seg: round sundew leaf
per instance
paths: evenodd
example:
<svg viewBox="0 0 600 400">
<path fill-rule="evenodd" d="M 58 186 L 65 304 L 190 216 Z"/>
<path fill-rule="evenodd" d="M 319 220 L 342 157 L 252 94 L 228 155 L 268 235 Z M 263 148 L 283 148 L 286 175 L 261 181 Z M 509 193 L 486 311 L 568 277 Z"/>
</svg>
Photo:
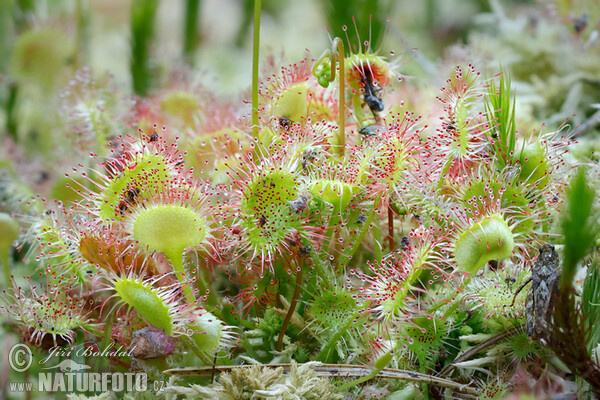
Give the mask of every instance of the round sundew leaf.
<svg viewBox="0 0 600 400">
<path fill-rule="evenodd" d="M 440 348 L 444 348 L 444 339 L 447 334 L 447 324 L 424 317 L 418 317 L 413 320 L 414 325 L 407 326 L 405 332 L 408 339 L 407 348 L 414 353 L 419 361 L 419 365 L 424 366 L 436 361 L 440 355 Z"/>
<path fill-rule="evenodd" d="M 211 174 L 213 167 L 218 169 L 219 172 L 228 171 L 227 167 L 219 165 L 219 162 L 226 162 L 221 158 L 226 154 L 236 154 L 240 149 L 241 144 L 245 149 L 249 148 L 245 135 L 233 128 L 228 127 L 210 132 L 204 132 L 182 145 L 183 154 L 185 161 L 186 167 L 193 167 L 195 175 L 214 178 Z"/>
<path fill-rule="evenodd" d="M 209 312 L 206 312 L 196 318 L 196 324 L 193 328 L 199 332 L 193 335 L 194 341 L 200 350 L 206 352 L 210 352 L 214 351 L 221 341 L 223 330 L 223 323 L 217 318 Z"/>
<path fill-rule="evenodd" d="M 537 183 L 538 188 L 544 188 L 548 182 L 549 178 L 547 175 L 548 167 L 549 169 L 546 153 L 539 141 L 538 141 L 525 145 L 520 153 L 518 153 L 519 158 L 517 160 L 521 168 L 519 175 L 519 180 L 529 184 Z"/>
<path fill-rule="evenodd" d="M 63 33 L 57 30 L 51 29 L 42 29 L 38 30 L 29 30 L 20 35 L 15 43 L 12 60 L 12 72 L 17 79 L 30 83 L 34 82 L 46 88 L 56 87 L 56 85 L 61 85 L 67 76 L 69 62 L 69 58 L 72 54 L 73 49 L 73 41 Z"/>
<path fill-rule="evenodd" d="M 124 213 L 120 212 L 124 198 L 131 202 L 136 201 L 142 198 L 148 198 L 160 194 L 162 191 L 167 190 L 166 186 L 159 183 L 168 181 L 173 174 L 168 167 L 167 160 L 163 157 L 159 155 L 153 155 L 147 154 L 142 157 L 123 171 L 122 175 L 112 179 L 100 195 L 98 204 L 99 212 L 99 217 L 106 220 L 120 220 L 124 218 Z"/>
<path fill-rule="evenodd" d="M 154 326 L 163 330 L 170 336 L 173 327 L 172 318 L 169 312 L 169 308 L 165 303 L 156 290 L 149 286 L 144 285 L 142 282 L 130 279 L 118 279 L 115 284 L 115 289 L 120 298 L 126 303 L 137 311 L 146 321 Z"/>
<path fill-rule="evenodd" d="M 301 228 L 299 216 L 291 207 L 290 202 L 297 200 L 300 196 L 300 186 L 294 175 L 286 171 L 275 170 L 268 173 L 259 175 L 245 188 L 240 205 L 240 209 L 245 218 L 242 224 L 245 229 L 246 236 L 251 245 L 264 254 L 273 252 L 285 237 L 291 232 Z"/>
<path fill-rule="evenodd" d="M 161 108 L 169 114 L 181 118 L 189 127 L 193 126 L 194 120 L 194 115 L 198 113 L 199 107 L 198 102 L 191 93 L 184 91 L 176 91 L 166 96 L 161 103 Z"/>
<path fill-rule="evenodd" d="M 161 251 L 170 258 L 179 257 L 185 248 L 199 246 L 205 243 L 207 235 L 207 227 L 206 220 L 194 211 L 183 206 L 173 205 L 157 205 L 145 209 L 139 212 L 133 223 L 133 237 L 142 244 L 147 246 L 151 250 Z"/>
<path fill-rule="evenodd" d="M 512 232 L 508 225 L 502 216 L 498 214 L 494 214 L 473 225 L 461 233 L 455 244 L 455 256 L 457 264 L 462 271 L 472 276 L 486 263 L 492 260 L 506 258 L 511 255 L 514 247 L 514 241 Z"/>
<path fill-rule="evenodd" d="M 357 302 L 349 292 L 342 290 L 333 291 L 329 289 L 316 297 L 310 311 L 314 318 L 325 327 L 338 327 L 345 324 L 349 318 L 353 317 L 357 310 Z"/>
<path fill-rule="evenodd" d="M 322 179 L 315 182 L 311 185 L 310 193 L 322 200 L 333 205 L 337 211 L 341 211 L 346 208 L 346 207 L 356 194 L 360 191 L 360 187 L 356 185 L 350 184 L 340 181 Z"/>
</svg>

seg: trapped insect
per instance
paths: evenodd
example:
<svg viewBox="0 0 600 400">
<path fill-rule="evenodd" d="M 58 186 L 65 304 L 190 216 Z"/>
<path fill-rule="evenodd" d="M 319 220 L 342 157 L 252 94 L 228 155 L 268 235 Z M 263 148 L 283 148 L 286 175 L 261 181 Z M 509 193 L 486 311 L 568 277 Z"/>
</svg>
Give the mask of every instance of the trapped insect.
<svg viewBox="0 0 600 400">
<path fill-rule="evenodd" d="M 305 150 L 302 156 L 301 163 L 303 170 L 306 171 L 307 167 L 307 163 L 314 161 L 316 158 L 318 153 L 313 149 L 309 149 Z"/>
<path fill-rule="evenodd" d="M 302 211 L 308 207 L 308 200 L 306 196 L 302 195 L 300 197 L 294 200 L 290 201 L 288 201 L 288 203 L 293 212 L 298 213 L 302 212 Z"/>
<path fill-rule="evenodd" d="M 376 137 L 380 136 L 380 133 L 385 131 L 386 128 L 384 126 L 375 124 L 376 125 L 371 125 L 362 127 L 359 131 L 359 134 L 363 136 L 364 137 Z"/>
</svg>

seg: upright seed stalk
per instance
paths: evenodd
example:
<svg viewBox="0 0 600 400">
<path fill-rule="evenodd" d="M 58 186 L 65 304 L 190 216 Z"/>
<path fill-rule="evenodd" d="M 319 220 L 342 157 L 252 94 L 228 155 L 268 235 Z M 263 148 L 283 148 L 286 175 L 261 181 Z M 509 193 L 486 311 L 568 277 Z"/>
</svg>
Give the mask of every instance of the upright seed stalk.
<svg viewBox="0 0 600 400">
<path fill-rule="evenodd" d="M 198 14 L 200 6 L 200 0 L 187 0 L 186 3 L 185 19 L 184 32 L 184 41 L 183 52 L 185 61 L 190 65 L 193 65 L 194 61 L 194 55 L 198 42 Z"/>
<path fill-rule="evenodd" d="M 258 77 L 259 55 L 260 31 L 260 18 L 261 0 L 255 0 L 254 5 L 254 20 L 253 43 L 253 54 L 252 77 L 252 113 L 253 135 L 254 139 L 258 137 L 259 130 L 258 105 Z"/>
<path fill-rule="evenodd" d="M 141 96 L 145 96 L 150 88 L 150 67 L 149 58 L 150 46 L 154 33 L 154 24 L 159 2 L 158 0 L 135 0 L 132 2 L 131 23 L 131 62 L 130 66 L 134 92 Z"/>
<path fill-rule="evenodd" d="M 343 158 L 345 154 L 345 81 L 344 48 L 342 40 L 336 37 L 333 44 L 336 48 L 339 61 L 339 97 L 338 136 L 337 140 L 339 148 L 339 155 Z M 333 69 L 335 64 L 332 61 L 332 67 Z M 334 77 L 333 73 L 331 77 Z"/>
</svg>

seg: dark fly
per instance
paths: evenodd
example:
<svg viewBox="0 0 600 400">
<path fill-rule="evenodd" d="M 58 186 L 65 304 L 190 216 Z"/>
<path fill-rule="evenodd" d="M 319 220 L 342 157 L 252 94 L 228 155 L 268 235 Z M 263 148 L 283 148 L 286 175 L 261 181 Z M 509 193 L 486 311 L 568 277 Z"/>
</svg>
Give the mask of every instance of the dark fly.
<svg viewBox="0 0 600 400">
<path fill-rule="evenodd" d="M 313 248 L 309 245 L 305 245 L 307 246 L 300 246 L 298 253 L 301 256 L 307 256 L 311 253 L 312 249 Z"/>
<path fill-rule="evenodd" d="M 362 213 L 358 215 L 356 223 L 358 224 L 362 224 L 366 222 L 367 220 L 367 216 L 364 214 Z"/>
<path fill-rule="evenodd" d="M 130 205 L 134 204 L 136 201 L 137 196 L 140 194 L 140 190 L 138 188 L 134 188 L 132 189 L 127 191 L 123 200 L 123 201 L 120 202 L 119 206 L 119 210 L 120 214 L 124 214 L 128 209 Z"/>
<path fill-rule="evenodd" d="M 407 236 L 403 236 L 400 243 L 400 247 L 402 250 L 406 250 L 409 247 L 410 243 L 409 239 Z"/>
<path fill-rule="evenodd" d="M 579 17 L 572 18 L 574 31 L 578 34 L 580 34 L 584 31 L 588 24 L 589 15 L 586 12 Z"/>
<path fill-rule="evenodd" d="M 266 224 L 267 220 L 265 215 L 263 214 L 262 214 L 260 219 L 259 222 L 259 227 L 263 227 Z"/>
<path fill-rule="evenodd" d="M 278 119 L 278 123 L 281 128 L 288 131 L 292 124 L 292 121 L 284 117 L 282 117 Z"/>
<path fill-rule="evenodd" d="M 365 126 L 361 128 L 360 127 L 359 134 L 365 137 L 375 137 L 379 136 L 379 133 L 385 131 L 385 127 L 381 125 L 374 124 L 374 125 Z"/>
<path fill-rule="evenodd" d="M 377 112 L 382 112 L 384 109 L 384 104 L 381 98 L 377 97 L 377 91 L 374 86 L 371 77 L 368 75 L 362 79 L 364 91 L 364 95 L 363 97 L 365 102 L 374 115 Z"/>
</svg>

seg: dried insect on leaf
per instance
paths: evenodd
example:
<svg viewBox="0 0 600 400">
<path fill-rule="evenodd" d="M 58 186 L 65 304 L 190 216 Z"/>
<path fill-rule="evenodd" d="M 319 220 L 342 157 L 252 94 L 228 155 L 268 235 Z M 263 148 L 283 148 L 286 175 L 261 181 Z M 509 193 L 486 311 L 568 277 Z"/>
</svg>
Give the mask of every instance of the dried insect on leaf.
<svg viewBox="0 0 600 400">
<path fill-rule="evenodd" d="M 303 170 L 306 171 L 307 167 L 307 163 L 311 162 L 315 160 L 317 156 L 317 152 L 313 149 L 308 149 L 306 150 L 305 150 L 302 156 L 301 163 Z"/>
<path fill-rule="evenodd" d="M 554 298 L 558 292 L 558 282 L 560 275 L 559 257 L 553 245 L 545 244 L 539 249 L 540 253 L 533 268 L 531 280 L 532 285 L 528 294 L 526 303 L 527 325 L 527 334 L 532 337 L 541 338 L 545 337 L 554 306 Z"/>
<path fill-rule="evenodd" d="M 362 213 L 358 215 L 356 222 L 356 224 L 364 224 L 367 220 L 367 216 L 363 213 Z"/>
<path fill-rule="evenodd" d="M 302 211 L 308 207 L 308 200 L 306 196 L 302 195 L 300 197 L 294 200 L 290 201 L 288 201 L 288 203 L 293 212 L 298 213 L 302 212 Z"/>
</svg>

